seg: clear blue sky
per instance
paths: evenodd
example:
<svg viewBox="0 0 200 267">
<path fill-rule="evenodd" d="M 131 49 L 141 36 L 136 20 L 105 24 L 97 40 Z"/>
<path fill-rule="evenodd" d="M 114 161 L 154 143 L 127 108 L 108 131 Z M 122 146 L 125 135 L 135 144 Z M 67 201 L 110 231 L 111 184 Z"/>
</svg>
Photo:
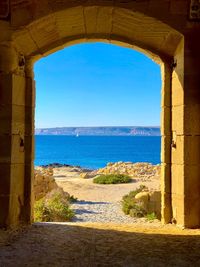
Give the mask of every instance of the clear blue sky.
<svg viewBox="0 0 200 267">
<path fill-rule="evenodd" d="M 160 67 L 150 59 L 144 55 L 134 50 L 114 45 L 99 43 L 89 43 L 71 46 L 38 61 L 35 65 L 36 95 L 36 128 L 75 126 L 156 126 L 160 125 L 160 104 L 161 86 Z"/>
</svg>

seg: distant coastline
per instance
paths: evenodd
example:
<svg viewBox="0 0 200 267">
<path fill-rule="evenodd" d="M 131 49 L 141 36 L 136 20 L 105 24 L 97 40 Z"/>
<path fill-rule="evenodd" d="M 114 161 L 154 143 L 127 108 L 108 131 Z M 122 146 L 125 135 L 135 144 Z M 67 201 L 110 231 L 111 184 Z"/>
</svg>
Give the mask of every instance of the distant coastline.
<svg viewBox="0 0 200 267">
<path fill-rule="evenodd" d="M 160 136 L 160 127 L 156 126 L 143 126 L 145 127 L 139 126 L 109 126 L 111 127 L 105 126 L 106 127 L 101 126 L 103 127 L 65 127 L 45 128 L 41 128 L 35 129 L 35 134 L 38 135 L 58 135 L 79 136 Z"/>
</svg>

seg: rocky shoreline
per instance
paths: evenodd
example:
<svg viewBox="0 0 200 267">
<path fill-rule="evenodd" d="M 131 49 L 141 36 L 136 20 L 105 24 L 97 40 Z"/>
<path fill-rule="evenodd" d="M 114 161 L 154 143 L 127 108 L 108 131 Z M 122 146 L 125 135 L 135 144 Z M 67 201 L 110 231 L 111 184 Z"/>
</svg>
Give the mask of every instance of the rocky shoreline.
<svg viewBox="0 0 200 267">
<path fill-rule="evenodd" d="M 69 165 L 70 164 L 53 163 L 45 165 L 42 165 L 35 168 L 37 170 L 46 170 L 51 172 L 56 168 L 67 168 L 68 172 L 73 172 L 80 173 L 82 178 L 91 178 L 97 175 L 103 174 L 107 175 L 108 174 L 124 174 L 134 178 L 139 178 L 148 179 L 152 177 L 159 177 L 160 175 L 161 168 L 160 164 L 154 165 L 150 163 L 142 162 L 133 163 L 131 162 L 125 162 L 119 161 L 121 162 L 114 162 L 116 163 L 109 162 L 105 167 L 97 169 L 90 169 L 79 166 Z"/>
<path fill-rule="evenodd" d="M 51 168 L 60 168 L 65 167 L 72 168 L 75 172 L 75 170 L 80 171 L 89 171 L 87 172 L 93 171 L 92 169 L 84 168 L 80 166 L 76 165 L 63 164 L 59 163 L 52 163 L 44 165 L 36 166 L 36 170 L 38 168 L 42 168 L 46 169 Z"/>
<path fill-rule="evenodd" d="M 127 162 L 118 162 L 114 163 L 108 163 L 106 167 L 102 168 L 97 171 L 97 174 L 121 174 L 128 175 L 133 178 L 136 178 L 149 179 L 153 177 L 160 177 L 160 165 L 153 165 L 150 163 L 145 163 L 141 162 L 137 163 Z"/>
</svg>

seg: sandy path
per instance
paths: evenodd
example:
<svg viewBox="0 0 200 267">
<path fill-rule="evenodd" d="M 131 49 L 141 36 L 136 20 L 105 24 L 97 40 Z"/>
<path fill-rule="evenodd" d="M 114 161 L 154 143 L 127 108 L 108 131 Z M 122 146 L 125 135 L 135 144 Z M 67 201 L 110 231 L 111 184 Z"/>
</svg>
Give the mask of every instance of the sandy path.
<svg viewBox="0 0 200 267">
<path fill-rule="evenodd" d="M 81 178 L 79 173 L 75 172 L 68 172 L 69 168 L 61 167 L 63 168 L 54 168 L 54 176 L 58 185 L 62 187 L 65 191 L 78 198 L 78 202 L 74 203 L 72 207 L 76 214 L 72 221 L 81 222 L 92 222 L 109 223 L 134 224 L 142 220 L 137 218 L 132 218 L 126 215 L 122 212 L 121 201 L 123 196 L 131 191 L 136 189 L 142 184 L 146 185 L 148 188 L 155 189 L 159 189 L 159 182 L 158 178 L 156 178 L 146 181 L 141 182 L 139 179 L 135 180 L 131 183 L 123 184 L 116 184 L 106 185 L 94 184 L 92 178 L 86 179 Z M 153 223 L 157 223 L 156 221 Z"/>
<path fill-rule="evenodd" d="M 144 184 L 150 189 L 158 189 L 160 182 L 158 178 L 147 181 L 136 180 L 136 182 L 126 184 L 104 185 L 94 184 L 92 179 L 86 179 L 80 178 L 79 173 L 74 173 L 68 172 L 68 168 L 54 168 L 54 176 L 57 182 L 63 189 L 76 197 L 80 200 L 90 201 L 109 202 L 114 202 L 121 201 L 122 197 L 126 194 L 135 189 L 139 187 L 140 184 Z"/>
</svg>

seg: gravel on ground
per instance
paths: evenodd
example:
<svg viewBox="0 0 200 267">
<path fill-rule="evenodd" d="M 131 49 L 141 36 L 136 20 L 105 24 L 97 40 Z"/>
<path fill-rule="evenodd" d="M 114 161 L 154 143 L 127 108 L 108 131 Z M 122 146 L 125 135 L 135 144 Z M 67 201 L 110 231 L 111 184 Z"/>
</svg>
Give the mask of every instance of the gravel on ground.
<svg viewBox="0 0 200 267">
<path fill-rule="evenodd" d="M 87 201 L 77 201 L 76 203 L 72 204 L 72 208 L 75 212 L 75 216 L 73 220 L 73 222 L 87 222 L 108 223 L 129 224 L 140 223 L 144 222 L 149 223 L 159 224 L 161 223 L 157 220 L 152 221 L 154 222 L 149 221 L 145 218 L 137 218 L 128 216 L 124 214 L 122 210 L 121 203 L 119 202 L 101 202 L 95 201 L 97 202 Z"/>
</svg>

